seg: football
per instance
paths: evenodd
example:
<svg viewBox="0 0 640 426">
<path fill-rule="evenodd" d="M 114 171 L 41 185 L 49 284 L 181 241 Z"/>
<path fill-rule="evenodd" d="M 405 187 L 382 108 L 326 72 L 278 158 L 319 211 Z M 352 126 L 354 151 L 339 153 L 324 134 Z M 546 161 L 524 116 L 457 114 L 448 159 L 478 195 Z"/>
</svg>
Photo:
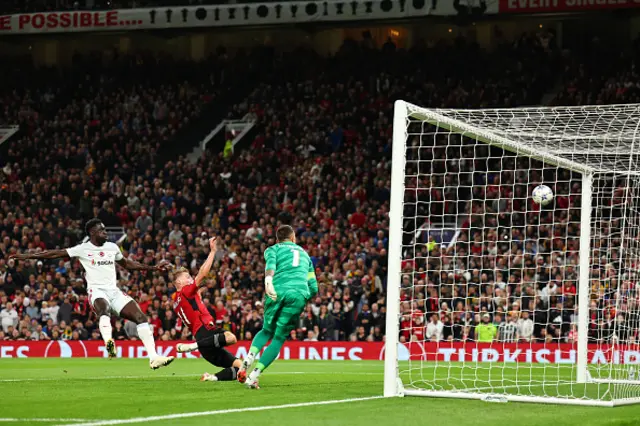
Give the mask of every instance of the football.
<svg viewBox="0 0 640 426">
<path fill-rule="evenodd" d="M 549 186 L 543 185 L 539 185 L 534 189 L 532 193 L 532 197 L 534 202 L 543 206 L 549 204 L 553 200 L 554 196 L 553 192 Z"/>
</svg>

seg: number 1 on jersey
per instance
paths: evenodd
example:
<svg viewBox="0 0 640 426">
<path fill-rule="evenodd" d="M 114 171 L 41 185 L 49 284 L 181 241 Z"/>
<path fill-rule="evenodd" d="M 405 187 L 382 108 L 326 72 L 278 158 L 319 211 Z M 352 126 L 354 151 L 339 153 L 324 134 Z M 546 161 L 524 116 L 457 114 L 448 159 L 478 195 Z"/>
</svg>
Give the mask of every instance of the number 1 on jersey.
<svg viewBox="0 0 640 426">
<path fill-rule="evenodd" d="M 294 267 L 298 267 L 300 263 L 300 254 L 298 250 L 293 250 L 292 248 L 293 257 L 292 266 Z"/>
</svg>

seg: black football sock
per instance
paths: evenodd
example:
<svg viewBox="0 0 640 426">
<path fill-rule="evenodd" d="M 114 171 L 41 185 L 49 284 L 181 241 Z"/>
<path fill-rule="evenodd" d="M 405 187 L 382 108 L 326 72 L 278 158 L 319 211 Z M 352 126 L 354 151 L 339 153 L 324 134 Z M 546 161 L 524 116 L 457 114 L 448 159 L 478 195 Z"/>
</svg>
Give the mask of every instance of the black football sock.
<svg viewBox="0 0 640 426">
<path fill-rule="evenodd" d="M 215 374 L 216 378 L 217 376 L 218 381 L 229 381 L 236 380 L 239 368 L 235 367 L 231 367 L 222 370 Z"/>
</svg>

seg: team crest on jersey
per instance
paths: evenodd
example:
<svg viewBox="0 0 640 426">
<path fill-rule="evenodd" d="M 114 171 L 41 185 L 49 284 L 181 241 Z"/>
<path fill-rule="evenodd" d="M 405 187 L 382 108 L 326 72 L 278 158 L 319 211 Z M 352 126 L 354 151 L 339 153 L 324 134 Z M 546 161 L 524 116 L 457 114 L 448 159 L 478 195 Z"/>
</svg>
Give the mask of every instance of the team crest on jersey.
<svg viewBox="0 0 640 426">
<path fill-rule="evenodd" d="M 101 252 L 99 253 L 100 257 L 104 257 L 105 253 L 103 252 Z"/>
</svg>

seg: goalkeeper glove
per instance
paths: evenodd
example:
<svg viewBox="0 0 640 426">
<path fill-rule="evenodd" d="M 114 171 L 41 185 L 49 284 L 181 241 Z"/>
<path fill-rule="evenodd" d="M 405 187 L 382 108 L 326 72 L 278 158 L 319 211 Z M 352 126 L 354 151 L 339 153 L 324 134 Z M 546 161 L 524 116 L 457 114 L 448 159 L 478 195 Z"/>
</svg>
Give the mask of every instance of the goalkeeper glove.
<svg viewBox="0 0 640 426">
<path fill-rule="evenodd" d="M 265 278 L 265 291 L 266 295 L 274 301 L 276 300 L 277 296 L 277 294 L 273 285 L 273 277 L 269 276 Z"/>
</svg>

